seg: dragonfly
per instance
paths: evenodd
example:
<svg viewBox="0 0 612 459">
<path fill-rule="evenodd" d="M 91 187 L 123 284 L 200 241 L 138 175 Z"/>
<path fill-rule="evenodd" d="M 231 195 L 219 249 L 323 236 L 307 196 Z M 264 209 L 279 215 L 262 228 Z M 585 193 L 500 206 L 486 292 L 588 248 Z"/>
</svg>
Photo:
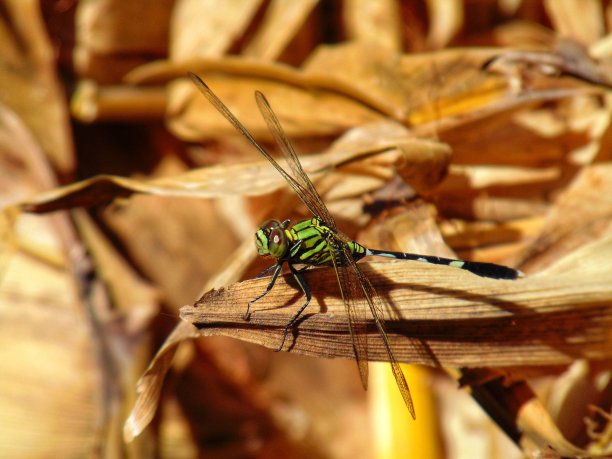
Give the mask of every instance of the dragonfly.
<svg viewBox="0 0 612 459">
<path fill-rule="evenodd" d="M 356 262 L 367 256 L 379 256 L 402 260 L 409 260 L 458 268 L 482 277 L 511 280 L 520 277 L 522 273 L 509 267 L 490 263 L 458 260 L 425 255 L 370 249 L 350 239 L 339 230 L 336 223 L 301 164 L 299 158 L 265 96 L 259 91 L 254 92 L 256 103 L 289 168 L 284 168 L 265 149 L 258 144 L 251 133 L 232 113 L 199 76 L 189 72 L 190 79 L 208 100 L 260 154 L 264 156 L 284 178 L 313 216 L 292 225 L 290 220 L 281 221 L 273 219 L 264 222 L 254 236 L 259 255 L 273 258 L 277 261 L 259 276 L 272 272 L 271 279 L 264 292 L 248 303 L 245 318 L 249 319 L 251 306 L 271 291 L 285 263 L 305 296 L 305 301 L 286 325 L 278 351 L 283 349 L 288 333 L 296 323 L 311 301 L 311 291 L 302 273 L 304 268 L 323 266 L 332 267 L 338 282 L 340 293 L 347 312 L 349 330 L 354 354 L 363 387 L 367 390 L 368 372 L 368 352 L 365 313 L 369 310 L 381 339 L 400 393 L 413 419 L 416 415 L 409 387 L 391 346 L 385 327 L 382 301 L 371 282 Z M 299 270 L 296 265 L 305 267 Z"/>
</svg>

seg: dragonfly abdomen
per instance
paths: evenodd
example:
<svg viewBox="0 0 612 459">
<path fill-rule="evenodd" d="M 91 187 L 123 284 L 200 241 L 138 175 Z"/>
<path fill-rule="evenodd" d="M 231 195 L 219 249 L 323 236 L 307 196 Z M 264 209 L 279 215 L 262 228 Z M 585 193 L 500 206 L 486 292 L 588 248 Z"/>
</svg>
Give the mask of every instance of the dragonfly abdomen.
<svg viewBox="0 0 612 459">
<path fill-rule="evenodd" d="M 523 276 L 522 272 L 508 267 L 491 263 L 468 261 L 431 256 L 408 253 L 384 251 L 373 249 L 365 249 L 365 254 L 392 258 L 404 260 L 411 260 L 433 264 L 449 266 L 465 270 L 482 277 L 497 279 L 513 280 Z"/>
</svg>

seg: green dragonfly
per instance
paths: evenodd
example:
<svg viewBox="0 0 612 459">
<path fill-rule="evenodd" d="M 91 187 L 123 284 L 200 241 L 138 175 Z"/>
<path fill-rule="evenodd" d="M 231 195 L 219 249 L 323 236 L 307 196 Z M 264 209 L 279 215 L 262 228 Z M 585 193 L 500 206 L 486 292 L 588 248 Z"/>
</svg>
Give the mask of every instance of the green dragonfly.
<svg viewBox="0 0 612 459">
<path fill-rule="evenodd" d="M 304 171 L 296 153 L 264 95 L 260 91 L 255 91 L 255 98 L 259 109 L 270 131 L 279 145 L 290 170 L 286 170 L 266 151 L 256 142 L 252 135 L 225 105 L 197 75 L 189 73 L 190 78 L 212 105 L 271 163 L 290 185 L 314 217 L 290 225 L 290 221 L 268 220 L 258 229 L 255 236 L 259 255 L 276 258 L 276 263 L 264 271 L 260 276 L 273 271 L 270 281 L 265 291 L 248 304 L 245 317 L 248 321 L 251 306 L 271 291 L 285 262 L 304 294 L 306 300 L 285 327 L 283 337 L 278 350 L 282 350 L 289 331 L 295 324 L 311 300 L 311 291 L 302 274 L 294 265 L 333 267 L 347 313 L 353 348 L 363 387 L 367 389 L 368 372 L 367 339 L 365 313 L 367 304 L 386 350 L 396 382 L 411 416 L 416 419 L 415 411 L 407 382 L 395 357 L 385 330 L 382 302 L 371 283 L 356 262 L 366 256 L 372 255 L 444 265 L 462 269 L 480 276 L 497 279 L 515 279 L 522 274 L 518 271 L 498 264 L 465 261 L 415 254 L 369 249 L 347 237 L 338 230 L 336 223 L 308 176 Z"/>
</svg>

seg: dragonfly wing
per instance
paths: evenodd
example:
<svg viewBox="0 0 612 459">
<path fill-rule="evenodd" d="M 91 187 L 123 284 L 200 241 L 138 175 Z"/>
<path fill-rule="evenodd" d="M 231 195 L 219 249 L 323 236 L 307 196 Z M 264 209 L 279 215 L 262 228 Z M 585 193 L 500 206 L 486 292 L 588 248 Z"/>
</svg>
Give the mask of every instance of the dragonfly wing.
<svg viewBox="0 0 612 459">
<path fill-rule="evenodd" d="M 347 249 L 342 248 L 343 244 L 341 240 L 337 240 L 328 244 L 341 295 L 346 309 L 355 358 L 359 370 L 361 381 L 363 386 L 367 391 L 368 381 L 367 329 L 366 324 L 365 309 L 361 305 L 363 297 L 363 291 L 355 281 L 350 272 L 346 266 L 346 259 L 351 256 Z"/>
<path fill-rule="evenodd" d="M 402 370 L 394 355 L 385 330 L 383 309 L 381 300 L 370 281 L 351 256 L 347 261 L 345 270 L 348 274 L 347 282 L 352 285 L 356 285 L 362 290 L 360 297 L 364 299 L 368 305 L 386 350 L 397 385 L 408 409 L 413 419 L 416 419 L 416 416 L 410 390 Z"/>
<path fill-rule="evenodd" d="M 258 144 L 250 132 L 231 112 L 227 107 L 212 91 L 201 78 L 192 73 L 189 73 L 190 78 L 200 91 L 207 99 L 234 127 L 239 132 L 248 140 L 251 145 L 259 151 L 277 170 L 285 179 L 297 194 L 311 212 L 315 215 L 319 215 L 321 209 L 325 209 L 325 214 L 330 215 L 316 192 L 310 181 L 306 175 L 300 179 L 298 174 L 295 178 L 291 175 L 265 150 Z M 293 171 L 293 160 L 288 159 Z M 276 119 L 270 108 L 271 116 Z M 276 138 L 279 133 L 273 132 Z M 299 162 L 296 156 L 295 161 Z"/>
<path fill-rule="evenodd" d="M 335 230 L 337 230 L 335 221 L 328 210 L 310 179 L 303 169 L 299 158 L 283 129 L 277 117 L 273 111 L 266 97 L 261 92 L 256 91 L 255 96 L 258 107 L 262 115 L 288 163 L 292 173 L 292 177 L 300 186 L 301 191 L 298 193 L 303 201 L 312 213 L 320 218 L 326 225 Z"/>
</svg>

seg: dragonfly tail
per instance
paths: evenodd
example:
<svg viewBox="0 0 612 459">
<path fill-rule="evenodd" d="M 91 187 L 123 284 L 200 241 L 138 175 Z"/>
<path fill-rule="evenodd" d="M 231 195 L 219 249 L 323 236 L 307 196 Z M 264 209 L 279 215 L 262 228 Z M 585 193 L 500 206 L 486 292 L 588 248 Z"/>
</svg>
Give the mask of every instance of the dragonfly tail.
<svg viewBox="0 0 612 459">
<path fill-rule="evenodd" d="M 379 256 L 403 260 L 410 260 L 433 264 L 450 266 L 468 271 L 478 276 L 496 279 L 509 280 L 513 280 L 524 276 L 523 272 L 508 267 L 492 263 L 468 261 L 408 253 L 385 251 L 373 249 L 366 249 L 366 255 L 370 255 Z"/>
</svg>

